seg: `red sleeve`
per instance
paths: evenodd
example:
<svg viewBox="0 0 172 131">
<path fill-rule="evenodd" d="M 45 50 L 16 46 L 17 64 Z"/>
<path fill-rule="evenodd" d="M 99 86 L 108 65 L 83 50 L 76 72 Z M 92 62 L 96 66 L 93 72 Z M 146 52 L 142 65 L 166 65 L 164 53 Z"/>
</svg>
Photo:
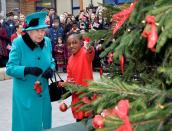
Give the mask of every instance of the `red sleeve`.
<svg viewBox="0 0 172 131">
<path fill-rule="evenodd" d="M 11 42 L 14 42 L 12 41 L 16 38 L 16 34 L 15 33 L 11 35 Z"/>
<path fill-rule="evenodd" d="M 92 50 L 92 52 L 87 52 L 87 57 L 90 63 L 91 61 L 91 64 L 93 60 L 95 55 L 95 51 L 93 46 L 91 46 Z"/>
<path fill-rule="evenodd" d="M 67 80 L 70 80 L 72 77 L 72 73 L 70 67 L 70 60 L 68 61 L 67 70 Z"/>
</svg>

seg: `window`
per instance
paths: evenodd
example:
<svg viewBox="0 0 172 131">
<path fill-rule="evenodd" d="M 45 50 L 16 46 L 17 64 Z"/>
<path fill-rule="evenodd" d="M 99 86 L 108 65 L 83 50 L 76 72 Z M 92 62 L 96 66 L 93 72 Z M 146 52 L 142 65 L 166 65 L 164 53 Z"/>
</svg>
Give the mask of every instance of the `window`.
<svg viewBox="0 0 172 131">
<path fill-rule="evenodd" d="M 51 7 L 55 8 L 55 4 L 56 6 L 55 1 L 56 0 L 40 0 L 42 1 L 37 1 L 36 4 L 36 11 L 39 11 L 45 8 L 50 8 Z"/>
<path fill-rule="evenodd" d="M 107 4 L 119 4 L 132 2 L 134 0 L 104 0 L 104 3 Z"/>
<path fill-rule="evenodd" d="M 79 0 L 72 0 L 72 14 L 75 15 L 79 14 L 80 9 L 80 5 L 79 2 L 80 4 Z"/>
<path fill-rule="evenodd" d="M 1 0 L 0 1 L 0 13 L 2 10 L 2 6 L 1 8 L 2 4 Z"/>
</svg>

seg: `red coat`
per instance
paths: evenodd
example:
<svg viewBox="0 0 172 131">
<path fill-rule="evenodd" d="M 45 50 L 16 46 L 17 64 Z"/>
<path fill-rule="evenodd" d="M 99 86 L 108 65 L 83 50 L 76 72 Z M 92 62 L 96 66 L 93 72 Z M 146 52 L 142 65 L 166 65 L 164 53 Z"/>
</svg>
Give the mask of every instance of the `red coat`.
<svg viewBox="0 0 172 131">
<path fill-rule="evenodd" d="M 12 43 L 14 39 L 18 37 L 18 36 L 16 32 L 12 34 L 11 37 L 11 41 Z"/>
<path fill-rule="evenodd" d="M 8 42 L 10 42 L 8 38 L 7 33 L 5 28 L 1 27 L 1 23 L 0 25 L 0 56 L 4 56 L 7 57 L 8 55 L 8 51 L 6 47 Z"/>
<path fill-rule="evenodd" d="M 16 32 L 12 34 L 11 37 L 11 41 L 12 43 L 14 39 L 18 37 L 17 33 Z M 22 35 L 24 35 L 23 31 L 21 34 Z"/>
<path fill-rule="evenodd" d="M 94 53 L 94 49 L 92 46 L 92 52 L 90 53 L 89 54 L 83 46 L 75 55 L 71 55 L 68 62 L 67 69 L 68 76 L 67 77 L 68 80 L 73 79 L 76 83 L 76 84 L 84 86 L 88 86 L 87 82 L 85 81 L 89 80 L 93 80 L 93 76 L 92 63 L 94 57 L 95 51 Z M 79 105 L 76 109 L 76 107 L 72 107 L 72 111 L 74 118 L 79 119 L 83 119 L 84 117 L 88 117 L 89 115 L 83 111 L 77 112 L 76 110 L 81 107 Z M 72 104 L 76 104 L 79 100 L 80 101 L 79 95 L 75 93 L 73 93 L 72 96 Z"/>
</svg>

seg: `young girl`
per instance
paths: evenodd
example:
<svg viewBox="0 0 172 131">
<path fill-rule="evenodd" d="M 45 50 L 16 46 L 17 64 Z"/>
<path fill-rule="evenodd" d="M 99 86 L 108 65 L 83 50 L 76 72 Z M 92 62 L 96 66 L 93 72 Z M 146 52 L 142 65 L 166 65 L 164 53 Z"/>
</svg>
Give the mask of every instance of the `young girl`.
<svg viewBox="0 0 172 131">
<path fill-rule="evenodd" d="M 72 83 L 76 83 L 74 84 L 81 85 L 87 87 L 88 85 L 87 80 L 93 80 L 93 76 L 92 63 L 94 56 L 95 52 L 93 47 L 88 43 L 83 46 L 82 45 L 83 42 L 82 39 L 81 35 L 77 34 L 72 34 L 68 36 L 67 41 L 67 47 L 70 52 L 71 52 L 71 56 L 69 58 L 67 68 L 67 82 Z M 82 111 L 78 111 L 78 109 L 82 106 L 78 105 L 80 106 L 72 107 L 72 111 L 73 115 L 77 122 L 83 119 L 91 116 L 93 114 L 86 112 Z M 77 93 L 72 93 L 72 105 L 74 105 L 81 100 L 79 94 Z"/>
<path fill-rule="evenodd" d="M 67 58 L 66 48 L 65 44 L 63 42 L 63 38 L 62 37 L 58 37 L 57 42 L 55 45 L 54 50 L 56 63 L 56 67 L 58 71 L 59 72 L 63 72 L 65 67 L 66 67 L 66 56 Z"/>
</svg>

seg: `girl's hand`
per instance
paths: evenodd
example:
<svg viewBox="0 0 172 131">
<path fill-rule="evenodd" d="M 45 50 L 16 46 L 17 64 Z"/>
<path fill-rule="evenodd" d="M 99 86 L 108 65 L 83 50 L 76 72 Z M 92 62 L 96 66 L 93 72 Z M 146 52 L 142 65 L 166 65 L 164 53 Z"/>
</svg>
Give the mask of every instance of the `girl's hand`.
<svg viewBox="0 0 172 131">
<path fill-rule="evenodd" d="M 70 84 L 75 84 L 76 83 L 74 79 L 75 78 L 68 78 L 66 82 Z"/>
<path fill-rule="evenodd" d="M 64 87 L 68 84 L 75 84 L 76 83 L 73 78 L 69 78 L 71 79 L 67 79 L 65 82 L 59 82 L 59 85 L 62 87 Z"/>
</svg>

